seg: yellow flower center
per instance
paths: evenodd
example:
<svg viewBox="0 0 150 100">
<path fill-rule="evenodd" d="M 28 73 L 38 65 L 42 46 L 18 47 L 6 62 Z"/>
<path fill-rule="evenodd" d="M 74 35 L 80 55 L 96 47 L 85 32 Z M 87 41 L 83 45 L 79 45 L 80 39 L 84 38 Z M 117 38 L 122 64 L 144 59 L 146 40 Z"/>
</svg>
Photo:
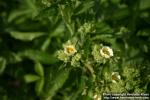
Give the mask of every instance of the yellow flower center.
<svg viewBox="0 0 150 100">
<path fill-rule="evenodd" d="M 69 54 L 70 53 L 74 52 L 74 48 L 70 47 L 67 47 L 66 50 Z"/>
<path fill-rule="evenodd" d="M 117 82 L 118 78 L 116 75 L 115 75 L 112 75 L 112 80 L 116 80 Z"/>
<path fill-rule="evenodd" d="M 110 55 L 110 53 L 107 48 L 103 48 L 103 50 L 102 50 L 104 54 Z"/>
</svg>

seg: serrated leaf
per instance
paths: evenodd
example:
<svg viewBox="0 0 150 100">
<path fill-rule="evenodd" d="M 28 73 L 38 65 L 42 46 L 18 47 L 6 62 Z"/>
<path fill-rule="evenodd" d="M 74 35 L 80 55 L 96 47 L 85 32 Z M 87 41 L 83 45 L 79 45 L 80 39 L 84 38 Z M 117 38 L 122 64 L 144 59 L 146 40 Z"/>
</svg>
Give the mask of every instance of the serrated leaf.
<svg viewBox="0 0 150 100">
<path fill-rule="evenodd" d="M 54 55 L 51 55 L 45 52 L 37 50 L 25 50 L 24 52 L 20 52 L 19 55 L 25 57 L 26 57 L 32 60 L 42 62 L 40 63 L 48 64 L 52 64 L 56 62 L 57 62 L 56 56 L 55 58 Z"/>
<path fill-rule="evenodd" d="M 42 33 L 43 32 L 22 32 L 12 31 L 11 33 L 10 31 L 10 35 L 14 38 L 22 41 L 30 41 L 34 40 L 34 39 L 46 34 Z"/>
<path fill-rule="evenodd" d="M 61 88 L 68 78 L 69 74 L 69 71 L 65 70 L 60 70 L 62 71 L 57 72 L 56 76 L 57 75 L 53 80 L 51 80 L 50 84 L 49 82 L 47 83 L 45 89 L 46 87 L 46 91 L 44 93 L 43 99 L 44 98 L 43 100 L 51 100 L 51 99 L 55 94 L 57 91 L 57 90 Z"/>
<path fill-rule="evenodd" d="M 3 73 L 6 67 L 6 60 L 4 58 L 0 58 L 0 75 Z"/>
<path fill-rule="evenodd" d="M 38 75 L 43 77 L 44 75 L 44 70 L 42 64 L 38 62 L 36 62 L 34 68 L 35 71 Z"/>
<path fill-rule="evenodd" d="M 37 95 L 40 95 L 43 89 L 44 83 L 44 79 L 40 79 L 42 80 L 39 80 L 36 82 L 35 89 Z"/>
<path fill-rule="evenodd" d="M 30 74 L 28 74 L 24 76 L 24 79 L 26 83 L 29 83 L 34 82 L 40 79 L 40 77 L 36 75 Z"/>
</svg>

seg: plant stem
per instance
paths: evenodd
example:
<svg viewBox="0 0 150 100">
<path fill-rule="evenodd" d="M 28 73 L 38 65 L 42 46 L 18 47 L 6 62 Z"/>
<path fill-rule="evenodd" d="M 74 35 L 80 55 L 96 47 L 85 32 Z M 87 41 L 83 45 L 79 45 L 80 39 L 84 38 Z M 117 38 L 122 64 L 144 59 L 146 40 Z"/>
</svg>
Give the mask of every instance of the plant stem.
<svg viewBox="0 0 150 100">
<path fill-rule="evenodd" d="M 70 24 L 68 20 L 71 18 L 69 18 L 67 19 L 65 15 L 65 12 L 63 10 L 61 5 L 57 5 L 59 6 L 59 8 L 62 18 L 64 21 L 67 27 L 71 34 L 71 36 L 72 36 L 74 32 L 73 33 L 73 29 L 72 29 Z"/>
</svg>

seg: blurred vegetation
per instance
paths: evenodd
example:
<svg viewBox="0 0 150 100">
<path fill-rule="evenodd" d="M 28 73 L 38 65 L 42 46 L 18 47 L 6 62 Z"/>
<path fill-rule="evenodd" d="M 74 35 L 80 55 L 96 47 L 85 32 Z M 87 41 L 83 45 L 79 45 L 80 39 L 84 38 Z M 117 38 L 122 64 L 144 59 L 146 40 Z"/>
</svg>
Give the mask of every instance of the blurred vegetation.
<svg viewBox="0 0 150 100">
<path fill-rule="evenodd" d="M 99 99 L 104 92 L 146 93 L 150 93 L 150 0 L 77 0 L 0 0 L 0 100 L 94 100 L 99 100 L 92 97 L 96 94 L 99 95 Z M 114 53 L 113 57 L 109 59 L 105 59 L 99 56 L 99 49 L 104 46 L 108 46 L 112 48 Z M 76 55 L 69 56 L 64 54 L 63 48 L 68 43 L 74 44 L 77 51 Z M 113 83 L 111 77 L 111 72 L 118 72 L 121 78 L 117 83 Z"/>
</svg>

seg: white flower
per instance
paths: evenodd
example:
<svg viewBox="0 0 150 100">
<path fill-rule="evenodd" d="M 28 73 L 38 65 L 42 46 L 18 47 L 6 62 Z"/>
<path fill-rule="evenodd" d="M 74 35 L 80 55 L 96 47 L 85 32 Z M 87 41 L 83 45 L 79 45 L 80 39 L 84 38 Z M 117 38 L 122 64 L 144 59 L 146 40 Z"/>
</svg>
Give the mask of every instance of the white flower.
<svg viewBox="0 0 150 100">
<path fill-rule="evenodd" d="M 65 45 L 64 48 L 64 53 L 70 56 L 71 55 L 75 54 L 77 51 L 74 45 Z"/>
<path fill-rule="evenodd" d="M 96 93 L 93 97 L 94 100 L 101 100 L 101 96 L 97 94 Z"/>
<path fill-rule="evenodd" d="M 113 56 L 113 50 L 109 47 L 107 46 L 103 46 L 101 50 L 100 48 L 100 52 L 101 56 L 105 58 L 109 58 Z"/>
<path fill-rule="evenodd" d="M 121 78 L 121 77 L 118 72 L 112 72 L 111 78 L 113 83 L 117 83 L 117 80 L 118 82 Z"/>
</svg>

